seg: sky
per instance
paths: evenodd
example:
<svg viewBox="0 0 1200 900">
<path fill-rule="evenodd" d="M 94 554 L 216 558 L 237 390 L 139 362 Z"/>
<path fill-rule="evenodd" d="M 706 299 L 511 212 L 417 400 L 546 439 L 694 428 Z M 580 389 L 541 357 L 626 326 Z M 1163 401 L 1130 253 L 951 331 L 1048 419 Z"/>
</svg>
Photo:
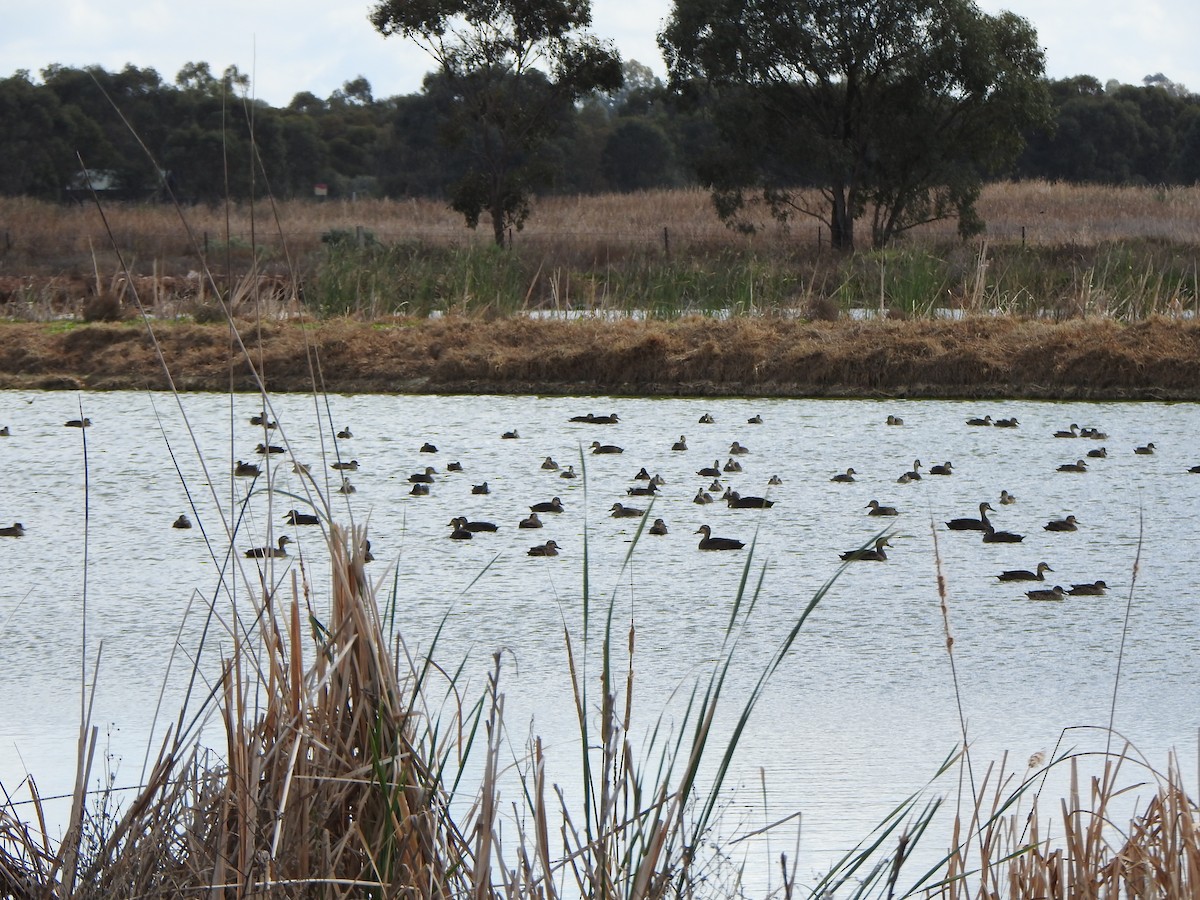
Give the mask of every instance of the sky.
<svg viewBox="0 0 1200 900">
<path fill-rule="evenodd" d="M 97 64 L 112 72 L 129 64 L 155 68 L 167 82 L 189 61 L 207 61 L 217 74 L 230 64 L 251 75 L 253 95 L 275 106 L 285 106 L 298 91 L 309 91 L 323 99 L 359 74 L 367 78 L 377 98 L 417 92 L 432 62 L 421 50 L 399 38 L 382 38 L 366 20 L 372 0 L 203 0 L 199 4 L 175 0 L 0 0 L 0 78 L 25 68 L 34 75 L 52 63 L 75 67 Z M 975 0 L 986 13 L 1007 9 L 1032 21 L 1047 56 L 1047 74 L 1054 79 L 1083 74 L 1139 85 L 1145 76 L 1159 73 L 1200 93 L 1200 2 L 1189 0 Z M 655 39 L 671 9 L 671 0 L 593 0 L 593 34 L 614 42 L 624 59 L 635 59 L 665 75 Z"/>
</svg>

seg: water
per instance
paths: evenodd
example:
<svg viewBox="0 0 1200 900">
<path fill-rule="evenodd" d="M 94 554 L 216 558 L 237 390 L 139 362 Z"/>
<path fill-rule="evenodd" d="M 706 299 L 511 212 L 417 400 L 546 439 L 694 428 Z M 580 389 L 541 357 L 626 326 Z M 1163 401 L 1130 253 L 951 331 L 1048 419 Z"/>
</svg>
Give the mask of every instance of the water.
<svg viewBox="0 0 1200 900">
<path fill-rule="evenodd" d="M 701 553 L 696 527 L 755 544 L 752 580 L 765 568 L 758 604 L 741 638 L 730 698 L 747 689 L 813 595 L 839 570 L 839 554 L 893 527 L 888 562 L 855 562 L 834 582 L 760 700 L 732 778 L 727 822 L 751 827 L 802 810 L 801 875 L 817 871 L 877 823 L 896 801 L 924 784 L 961 735 L 937 589 L 933 523 L 946 582 L 957 678 L 973 751 L 981 764 L 1006 754 L 1019 772 L 1031 754 L 1053 752 L 1065 727 L 1107 724 L 1135 561 L 1140 557 L 1115 707 L 1115 726 L 1159 767 L 1175 747 L 1186 773 L 1195 771 L 1200 665 L 1199 569 L 1192 551 L 1200 478 L 1191 474 L 1200 409 L 1192 404 L 1086 404 L 495 397 L 281 396 L 271 400 L 283 430 L 271 434 L 335 488 L 332 434 L 349 425 L 355 437 L 338 443 L 342 458 L 359 460 L 352 497 L 331 494 L 337 519 L 368 523 L 379 576 L 389 591 L 395 573 L 400 626 L 409 648 L 426 649 L 444 618 L 440 660 L 468 659 L 472 689 L 481 690 L 493 653 L 502 650 L 513 756 L 529 732 L 547 739 L 554 782 L 575 784 L 574 722 L 563 645 L 564 627 L 579 640 L 585 533 L 594 604 L 614 603 L 621 648 L 631 621 L 636 628 L 637 746 L 661 709 L 671 722 L 683 691 L 718 659 L 748 552 Z M 0 524 L 22 521 L 26 537 L 0 540 L 0 607 L 7 677 L 0 779 L 10 792 L 31 771 L 44 795 L 70 790 L 84 659 L 117 782 L 136 784 L 162 692 L 158 733 L 176 714 L 212 596 L 220 616 L 203 651 L 201 670 L 211 678 L 229 644 L 229 604 L 249 609 L 246 583 L 220 570 L 258 576 L 241 552 L 285 533 L 298 540 L 321 602 L 325 595 L 319 530 L 280 526 L 282 514 L 302 501 L 229 478 L 235 460 L 253 460 L 264 432 L 247 424 L 255 399 L 214 395 L 170 396 L 4 392 L 0 417 L 13 436 L 0 439 Z M 721 479 L 744 494 L 769 494 L 776 506 L 764 511 L 693 505 L 702 467 L 726 460 L 732 440 L 750 447 L 741 472 Z M 996 583 L 996 573 L 1042 561 L 1054 567 L 1049 583 L 1108 582 L 1109 596 L 1043 604 L 1025 600 L 1026 585 Z M 669 523 L 668 536 L 644 537 L 623 569 L 637 520 L 608 518 L 612 502 L 646 506 L 625 492 L 642 466 L 667 480 L 651 514 Z M 987 499 L 996 525 L 1028 535 L 1020 545 L 983 545 L 976 534 L 947 532 L 943 520 L 973 514 Z M 516 529 L 531 504 L 557 495 L 567 509 L 536 532 Z M 447 524 L 456 514 L 500 523 L 500 532 L 450 542 Z M 954 463 L 954 476 L 896 484 L 915 459 Z M 277 457 L 270 470 L 277 490 L 304 496 L 303 482 Z M 411 497 L 408 476 L 430 464 L 440 473 L 429 497 Z M 1079 476 L 1054 471 L 1103 443 L 1110 453 Z M 1073 421 L 1105 430 L 1104 442 L 1050 436 Z M 587 471 L 586 484 L 539 468 L 546 455 Z M 1072 731 L 1060 747 L 1104 748 L 1103 734 Z M 1018 416 L 1018 429 L 968 427 L 965 418 Z M 620 425 L 568 424 L 570 415 L 616 411 Z M 1071 513 L 1083 523 L 1076 533 L 1045 533 L 1043 523 Z M 563 549 L 556 558 L 530 559 L 525 550 L 552 537 Z M 865 515 L 871 498 L 902 510 L 894 521 Z M 200 531 L 169 528 L 187 511 L 212 537 L 211 553 Z M 580 455 L 593 440 L 622 445 L 624 455 Z M 82 412 L 96 423 L 84 434 L 61 425 Z M 275 561 L 273 577 L 286 587 L 294 559 Z M 852 466 L 859 474 L 853 484 L 832 484 L 829 477 Z M 224 525 L 241 515 L 231 560 Z M 741 703 L 731 703 L 717 725 L 729 728 Z M 1132 448 L 1152 440 L 1159 452 L 1139 457 Z M 1012 507 L 997 503 L 1002 487 L 1019 497 Z M 84 471 L 89 513 L 84 570 Z M 487 480 L 491 494 L 473 495 L 470 486 Z M 904 417 L 904 427 L 885 426 L 889 413 Z M 683 433 L 690 450 L 669 450 Z"/>
</svg>

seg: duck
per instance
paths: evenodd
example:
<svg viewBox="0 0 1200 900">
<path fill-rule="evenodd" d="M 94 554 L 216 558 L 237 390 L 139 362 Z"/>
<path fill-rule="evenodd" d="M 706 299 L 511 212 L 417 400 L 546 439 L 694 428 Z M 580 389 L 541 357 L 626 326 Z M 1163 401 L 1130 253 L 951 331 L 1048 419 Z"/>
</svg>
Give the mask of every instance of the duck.
<svg viewBox="0 0 1200 900">
<path fill-rule="evenodd" d="M 1001 418 L 993 422 L 994 427 L 1007 428 L 1014 428 L 1019 427 L 1019 420 L 1015 417 L 1011 417 L 1009 418 Z"/>
<path fill-rule="evenodd" d="M 1106 447 L 1102 446 L 1087 451 L 1086 457 L 1090 458 L 1106 458 L 1107 454 Z"/>
<path fill-rule="evenodd" d="M 429 442 L 424 442 L 418 452 L 425 453 L 437 453 L 438 450 L 437 446 Z"/>
<path fill-rule="evenodd" d="M 1155 451 L 1155 443 L 1150 442 L 1143 446 L 1134 447 L 1134 453 L 1138 455 L 1153 455 Z"/>
<path fill-rule="evenodd" d="M 999 502 L 1003 505 L 1011 505 L 1017 503 L 1017 497 L 1006 490 L 1002 490 L 1000 495 Z"/>
<path fill-rule="evenodd" d="M 519 434 L 517 430 L 513 429 L 502 433 L 501 439 L 507 439 L 511 440 L 515 439 L 519 439 Z"/>
<path fill-rule="evenodd" d="M 895 507 L 880 505 L 878 500 L 872 499 L 865 508 L 870 509 L 869 516 L 882 516 L 891 517 L 898 516 L 899 512 Z"/>
<path fill-rule="evenodd" d="M 371 540 L 364 540 L 362 551 L 362 562 L 367 563 L 373 562 L 375 558 L 371 550 Z"/>
<path fill-rule="evenodd" d="M 596 420 L 594 414 L 590 412 L 584 415 L 578 415 L 570 417 L 568 421 L 572 423 L 592 423 Z"/>
<path fill-rule="evenodd" d="M 420 483 L 415 483 L 411 485 L 410 495 L 415 496 L 429 496 L 431 488 L 430 484 Z"/>
<path fill-rule="evenodd" d="M 337 432 L 337 439 L 349 439 L 354 438 L 350 428 L 347 426 Z"/>
<path fill-rule="evenodd" d="M 261 471 L 258 465 L 238 460 L 235 467 L 234 474 L 237 477 L 256 477 L 260 475 Z"/>
<path fill-rule="evenodd" d="M 777 475 L 772 475 L 768 480 L 768 485 L 773 486 L 783 485 L 782 479 Z"/>
<path fill-rule="evenodd" d="M 561 467 L 551 456 L 546 456 L 543 461 L 540 467 L 542 470 L 553 471 L 559 471 Z"/>
<path fill-rule="evenodd" d="M 497 532 L 499 527 L 497 524 L 485 521 L 470 521 L 464 516 L 454 518 L 450 521 L 449 526 L 461 528 L 473 533 L 484 532 Z"/>
<path fill-rule="evenodd" d="M 427 466 L 423 472 L 411 474 L 408 478 L 409 483 L 433 483 L 434 479 L 433 476 L 437 474 L 436 469 L 431 466 Z"/>
<path fill-rule="evenodd" d="M 624 452 L 622 447 L 614 445 L 603 445 L 598 441 L 593 441 L 590 447 L 593 454 L 620 454 Z"/>
<path fill-rule="evenodd" d="M 1188 469 L 1188 473 L 1193 474 L 1200 474 L 1200 465 L 1196 465 Z"/>
<path fill-rule="evenodd" d="M 348 461 L 341 461 L 331 464 L 331 468 L 338 471 L 357 471 L 359 467 L 359 462 L 355 459 Z"/>
<path fill-rule="evenodd" d="M 692 502 L 695 504 L 702 505 L 712 503 L 713 499 L 712 495 L 706 492 L 702 489 L 699 489 Z"/>
<path fill-rule="evenodd" d="M 887 556 L 884 548 L 891 545 L 887 537 L 880 537 L 875 540 L 873 548 L 861 548 L 840 553 L 840 559 L 844 561 L 887 561 Z"/>
<path fill-rule="evenodd" d="M 539 502 L 529 507 L 532 512 L 537 513 L 562 513 L 564 508 L 559 497 L 554 497 L 551 501 Z"/>
<path fill-rule="evenodd" d="M 462 464 L 458 461 L 451 461 L 447 466 L 447 472 L 460 472 L 464 471 Z"/>
<path fill-rule="evenodd" d="M 261 414 L 257 414 L 249 417 L 249 422 L 251 425 L 264 427 L 268 429 L 277 429 L 277 423 L 266 419 L 265 415 Z"/>
<path fill-rule="evenodd" d="M 740 444 L 737 440 L 732 442 L 729 452 L 732 455 L 744 455 L 750 452 L 748 448 Z"/>
<path fill-rule="evenodd" d="M 608 415 L 595 416 L 590 420 L 595 424 L 619 424 L 619 418 L 616 412 Z"/>
<path fill-rule="evenodd" d="M 774 501 L 758 496 L 741 496 L 737 491 L 729 491 L 724 499 L 726 499 L 728 507 L 735 509 L 765 509 L 770 508 L 774 505 Z"/>
<path fill-rule="evenodd" d="M 745 546 L 743 542 L 735 539 L 723 537 L 712 537 L 710 525 L 703 524 L 693 533 L 703 535 L 699 543 L 699 549 L 716 551 L 723 550 L 736 550 L 741 549 Z"/>
<path fill-rule="evenodd" d="M 661 518 L 657 518 L 654 522 L 648 529 L 649 533 L 653 535 L 665 535 L 669 532 L 665 521 Z"/>
<path fill-rule="evenodd" d="M 720 461 L 715 459 L 712 467 L 704 467 L 698 470 L 696 474 L 705 477 L 719 477 L 721 474 Z"/>
<path fill-rule="evenodd" d="M 1055 601 L 1062 600 L 1064 596 L 1064 590 L 1060 585 L 1056 585 L 1052 588 L 1048 589 L 1035 589 L 1024 592 L 1028 599 L 1039 601 Z"/>
<path fill-rule="evenodd" d="M 719 478 L 714 478 L 713 480 L 707 488 L 707 491 L 716 494 L 724 491 L 725 487 L 720 482 Z"/>
<path fill-rule="evenodd" d="M 857 474 L 854 468 L 848 468 L 845 472 L 834 475 L 830 480 L 831 482 L 842 483 L 849 483 L 855 481 L 854 475 Z"/>
<path fill-rule="evenodd" d="M 1095 428 L 1082 428 L 1078 436 L 1089 438 L 1095 440 L 1104 440 L 1108 438 L 1107 433 Z"/>
<path fill-rule="evenodd" d="M 652 481 L 644 486 L 634 486 L 627 489 L 627 495 L 632 496 L 654 496 L 658 491 L 658 485 Z"/>
<path fill-rule="evenodd" d="M 86 418 L 79 419 L 72 419 L 68 420 L 64 423 L 64 427 L 77 428 L 84 428 L 91 427 L 92 423 L 90 418 Z"/>
<path fill-rule="evenodd" d="M 901 417 L 893 415 L 887 415 L 886 425 L 890 426 L 903 426 L 904 422 Z"/>
<path fill-rule="evenodd" d="M 278 445 L 269 445 L 259 442 L 255 451 L 258 455 L 281 454 L 285 452 L 285 448 Z"/>
<path fill-rule="evenodd" d="M 283 535 L 278 538 L 277 547 L 257 547 L 246 550 L 244 554 L 245 558 L 278 558 L 288 556 L 286 545 L 292 542 L 289 536 Z"/>
<path fill-rule="evenodd" d="M 558 556 L 558 546 L 554 540 L 550 540 L 541 545 L 536 545 L 528 550 L 526 555 L 540 557 Z"/>
<path fill-rule="evenodd" d="M 633 480 L 650 481 L 651 477 L 645 467 L 641 467 L 637 473 L 633 476 Z"/>
<path fill-rule="evenodd" d="M 999 581 L 1004 582 L 1031 581 L 1036 581 L 1040 582 L 1044 581 L 1044 573 L 1054 571 L 1046 562 L 1039 562 L 1036 567 L 1036 571 L 1022 570 L 1007 570 L 1002 572 L 996 576 Z"/>
<path fill-rule="evenodd" d="M 897 483 L 905 484 L 914 481 L 919 481 L 923 479 L 919 471 L 922 466 L 920 459 L 914 460 L 912 469 L 904 473 L 897 479 Z"/>
<path fill-rule="evenodd" d="M 520 521 L 518 525 L 518 529 L 533 529 L 542 528 L 543 524 L 535 511 L 526 518 Z"/>
<path fill-rule="evenodd" d="M 993 426 L 993 421 L 991 415 L 986 415 L 983 417 L 974 417 L 966 419 L 966 424 L 972 426 Z"/>
<path fill-rule="evenodd" d="M 747 424 L 763 424 L 763 420 L 760 414 L 756 414 L 747 419 Z"/>
<path fill-rule="evenodd" d="M 490 494 L 490 489 L 487 481 L 480 483 L 471 487 L 471 495 L 486 495 Z"/>
<path fill-rule="evenodd" d="M 191 529 L 193 525 L 189 517 L 185 514 L 181 514 L 172 524 L 172 528 L 179 529 Z"/>
<path fill-rule="evenodd" d="M 1068 591 L 1069 594 L 1077 596 L 1100 596 L 1105 594 L 1107 590 L 1107 586 L 1104 580 L 1098 580 L 1092 583 L 1073 584 Z"/>
<path fill-rule="evenodd" d="M 931 475 L 947 476 L 952 474 L 952 464 L 949 460 L 942 464 L 933 466 L 928 470 Z"/>
<path fill-rule="evenodd" d="M 305 475 L 310 473 L 310 467 L 308 464 L 304 464 L 294 460 L 292 468 L 293 473 L 301 475 Z"/>
<path fill-rule="evenodd" d="M 616 518 L 639 518 L 645 515 L 645 510 L 632 507 L 627 507 L 618 502 L 613 504 L 610 510 L 610 516 Z"/>
<path fill-rule="evenodd" d="M 352 494 L 356 492 L 356 487 L 352 485 L 349 479 L 343 476 L 341 484 L 337 491 L 338 493 L 346 495 Z"/>
<path fill-rule="evenodd" d="M 715 420 L 712 415 L 708 413 L 704 413 L 698 420 L 698 424 L 714 424 Z"/>
<path fill-rule="evenodd" d="M 1078 473 L 1083 473 L 1087 471 L 1087 464 L 1084 459 L 1079 459 L 1075 464 L 1064 464 L 1057 467 L 1057 472 Z"/>
<path fill-rule="evenodd" d="M 10 431 L 9 426 L 5 425 L 6 426 L 0 427 L 0 437 L 5 437 L 10 436 Z"/>
<path fill-rule="evenodd" d="M 688 449 L 685 435 L 681 435 L 678 441 L 674 442 L 671 448 L 672 451 L 685 451 Z"/>
<path fill-rule="evenodd" d="M 559 477 L 566 479 L 573 479 L 578 477 L 572 465 L 569 464 L 565 470 L 561 471 Z"/>
<path fill-rule="evenodd" d="M 984 532 L 982 540 L 985 543 L 1018 543 L 1024 540 L 1024 535 L 1006 531 L 998 531 L 989 523 L 987 528 Z"/>
<path fill-rule="evenodd" d="M 743 471 L 743 468 L 740 463 L 730 457 L 722 468 L 725 473 L 739 473 Z"/>
<path fill-rule="evenodd" d="M 660 474 L 656 473 L 651 479 L 650 484 L 656 487 L 660 487 L 666 484 L 665 480 Z"/>
<path fill-rule="evenodd" d="M 21 523 L 17 522 L 12 525 L 0 528 L 0 536 L 7 537 L 22 537 L 25 533 L 25 528 Z"/>
<path fill-rule="evenodd" d="M 1079 427 L 1077 423 L 1071 423 L 1069 429 L 1056 431 L 1053 436 L 1056 438 L 1075 438 L 1079 437 L 1080 433 Z"/>
<path fill-rule="evenodd" d="M 979 503 L 979 518 L 966 517 L 953 519 L 946 522 L 946 526 L 949 530 L 964 531 L 986 531 L 992 527 L 985 512 L 994 510 L 987 501 Z"/>
<path fill-rule="evenodd" d="M 456 518 L 451 520 L 452 531 L 449 537 L 452 540 L 471 540 L 474 536 L 472 532 L 459 524 L 463 520 Z"/>
<path fill-rule="evenodd" d="M 288 511 L 284 519 L 285 523 L 293 526 L 308 525 L 320 525 L 320 517 L 314 514 L 304 513 L 293 509 Z"/>
<path fill-rule="evenodd" d="M 1043 526 L 1044 530 L 1055 532 L 1072 532 L 1077 530 L 1078 521 L 1074 515 L 1069 515 L 1065 518 L 1052 520 Z"/>
</svg>

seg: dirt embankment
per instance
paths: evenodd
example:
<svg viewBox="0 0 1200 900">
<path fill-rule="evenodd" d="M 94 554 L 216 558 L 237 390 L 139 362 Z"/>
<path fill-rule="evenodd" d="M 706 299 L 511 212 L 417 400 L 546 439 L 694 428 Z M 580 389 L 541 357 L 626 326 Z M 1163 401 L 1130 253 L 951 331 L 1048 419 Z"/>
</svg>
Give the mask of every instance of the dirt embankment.
<svg viewBox="0 0 1200 900">
<path fill-rule="evenodd" d="M 811 322 L 748 318 L 729 321 L 695 318 L 669 322 L 535 321 L 524 319 L 450 319 L 371 323 L 352 322 L 240 324 L 241 347 L 225 325 L 160 324 L 154 334 L 175 387 L 186 390 L 253 390 L 252 364 L 270 391 L 310 391 L 314 384 L 330 392 L 619 394 L 739 396 L 1018 397 L 1056 399 L 1200 399 L 1200 325 L 1162 318 L 1127 324 L 1099 318 L 1056 323 L 1010 318 L 983 318 L 954 322 L 919 321 Z M 6 324 L 0 327 L 0 388 L 88 389 L 167 388 L 168 380 L 146 327 L 133 323 L 85 325 Z"/>
</svg>

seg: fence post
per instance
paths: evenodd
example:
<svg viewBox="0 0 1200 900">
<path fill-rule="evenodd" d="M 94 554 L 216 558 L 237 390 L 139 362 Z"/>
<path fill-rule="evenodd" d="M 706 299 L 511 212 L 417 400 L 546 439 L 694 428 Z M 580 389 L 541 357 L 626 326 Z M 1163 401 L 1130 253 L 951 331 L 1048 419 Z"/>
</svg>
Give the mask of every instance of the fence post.
<svg viewBox="0 0 1200 900">
<path fill-rule="evenodd" d="M 664 225 L 663 228 L 663 239 L 665 256 L 669 259 L 671 254 L 670 249 L 669 231 L 668 227 Z"/>
<path fill-rule="evenodd" d="M 1023 250 L 1026 244 L 1026 226 L 1022 225 L 1021 228 L 1021 244 Z"/>
</svg>

